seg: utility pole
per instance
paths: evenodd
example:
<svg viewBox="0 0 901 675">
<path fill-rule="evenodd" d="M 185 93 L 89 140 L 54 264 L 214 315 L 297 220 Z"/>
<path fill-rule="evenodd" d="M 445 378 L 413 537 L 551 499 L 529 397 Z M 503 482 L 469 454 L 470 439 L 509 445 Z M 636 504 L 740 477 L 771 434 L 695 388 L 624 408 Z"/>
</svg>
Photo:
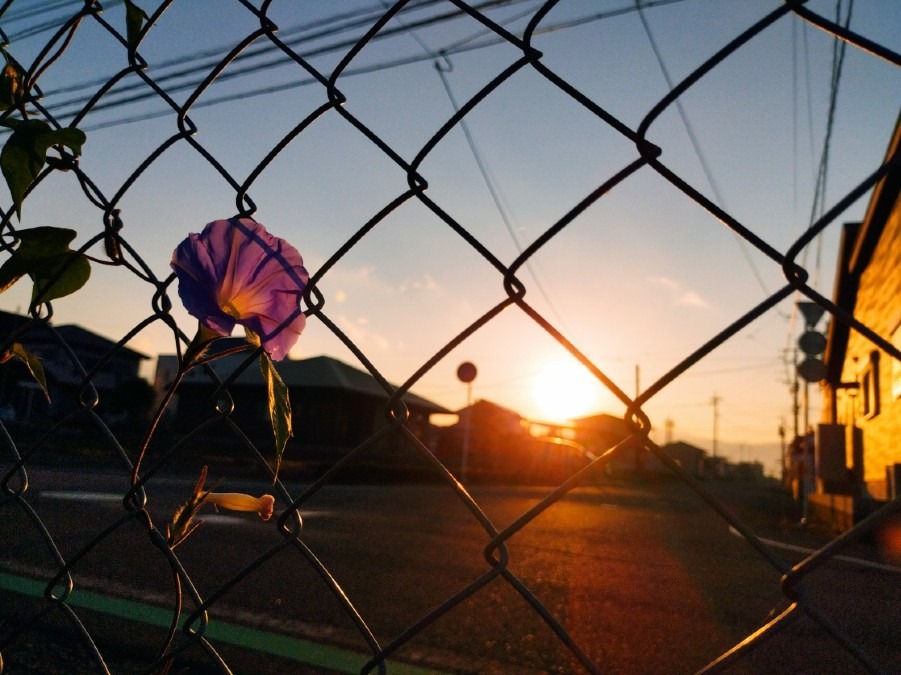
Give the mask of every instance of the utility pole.
<svg viewBox="0 0 901 675">
<path fill-rule="evenodd" d="M 711 400 L 713 408 L 713 433 L 712 452 L 712 456 L 715 460 L 717 457 L 718 435 L 718 405 L 723 399 L 715 393 L 714 394 Z"/>
<path fill-rule="evenodd" d="M 786 437 L 785 420 L 784 417 L 780 419 L 780 423 L 778 429 L 778 434 L 780 438 L 781 460 L 781 479 L 784 486 L 786 481 L 788 464 L 786 452 Z"/>
<path fill-rule="evenodd" d="M 664 423 L 665 429 L 665 441 L 666 445 L 670 445 L 673 441 L 673 431 L 675 424 L 674 420 L 670 418 L 666 418 Z"/>
<path fill-rule="evenodd" d="M 794 379 L 791 386 L 793 399 L 793 425 L 794 439 L 800 435 L 799 418 L 801 408 L 799 401 L 799 392 L 800 388 L 799 377 L 797 368 L 798 364 L 797 349 L 796 347 L 793 353 Z"/>
</svg>

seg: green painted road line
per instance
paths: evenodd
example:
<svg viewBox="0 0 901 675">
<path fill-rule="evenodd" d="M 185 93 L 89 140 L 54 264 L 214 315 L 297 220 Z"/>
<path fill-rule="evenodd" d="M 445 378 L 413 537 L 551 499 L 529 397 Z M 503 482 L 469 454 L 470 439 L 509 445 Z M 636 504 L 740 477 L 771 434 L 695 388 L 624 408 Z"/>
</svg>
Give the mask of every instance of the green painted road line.
<svg viewBox="0 0 901 675">
<path fill-rule="evenodd" d="M 370 657 L 364 654 L 305 640 L 242 626 L 213 618 L 208 625 L 204 635 L 213 642 L 220 641 L 258 652 L 288 659 L 307 665 L 324 668 L 341 673 L 358 673 Z M 146 603 L 104 595 L 100 593 L 76 588 L 68 598 L 66 604 L 157 627 L 167 628 L 171 625 L 172 612 Z M 28 578 L 0 572 L 0 590 L 11 592 L 32 597 L 43 598 L 47 583 Z M 389 672 L 404 675 L 426 675 L 437 671 L 389 661 L 388 666 Z"/>
</svg>

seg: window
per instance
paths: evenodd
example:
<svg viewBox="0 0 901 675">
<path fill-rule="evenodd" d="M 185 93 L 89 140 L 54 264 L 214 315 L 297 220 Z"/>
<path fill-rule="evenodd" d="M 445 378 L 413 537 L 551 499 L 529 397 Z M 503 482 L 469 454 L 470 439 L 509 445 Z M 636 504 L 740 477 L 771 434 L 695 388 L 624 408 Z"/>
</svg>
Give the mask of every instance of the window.
<svg viewBox="0 0 901 675">
<path fill-rule="evenodd" d="M 879 351 L 873 351 L 863 369 L 858 376 L 859 388 L 860 413 L 865 418 L 872 418 L 879 414 L 880 405 L 879 396 L 879 380 L 878 375 L 879 355 Z"/>
<path fill-rule="evenodd" d="M 891 362 L 892 392 L 892 397 L 895 399 L 901 398 L 901 363 L 898 359 L 892 358 Z M 898 325 L 892 333 L 891 340 L 891 344 L 895 347 L 901 350 L 901 324 Z"/>
</svg>

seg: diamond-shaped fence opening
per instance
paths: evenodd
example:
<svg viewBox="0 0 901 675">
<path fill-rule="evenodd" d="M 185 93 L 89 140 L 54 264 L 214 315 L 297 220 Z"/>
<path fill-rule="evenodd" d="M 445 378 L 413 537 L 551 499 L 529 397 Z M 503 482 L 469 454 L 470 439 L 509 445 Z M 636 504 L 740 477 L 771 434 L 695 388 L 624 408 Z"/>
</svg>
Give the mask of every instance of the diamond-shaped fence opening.
<svg viewBox="0 0 901 675">
<path fill-rule="evenodd" d="M 141 2 L 85 2 L 3 4 L 2 171 L 10 191 L 2 213 L 3 360 L 0 370 L 0 672 L 891 672 L 897 665 L 897 475 L 837 534 L 813 526 L 809 490 L 840 503 L 865 483 L 859 416 L 886 438 L 894 436 L 898 331 L 875 312 L 891 292 L 850 305 L 841 282 L 876 245 L 866 236 L 840 273 L 834 301 L 821 276 L 850 219 L 886 220 L 897 199 L 898 148 L 885 146 L 898 112 L 897 9 L 885 3 L 692 4 L 666 0 L 606 5 L 518 0 L 324 4 Z M 205 223 L 234 216 L 228 227 L 247 233 L 257 218 L 301 251 L 311 279 L 260 308 L 258 272 L 268 281 L 288 269 L 286 248 L 264 243 L 264 262 L 207 266 L 223 276 L 209 296 L 187 286 L 203 284 L 204 264 L 171 272 L 172 249 Z M 820 412 L 803 384 L 788 395 L 795 358 L 783 344 L 791 303 L 802 298 L 823 310 L 837 340 L 850 328 L 859 368 L 852 383 L 839 371 Z M 486 401 L 506 387 L 521 392 L 552 355 L 588 375 L 606 413 L 565 423 Z M 777 456 L 784 482 L 738 479 L 761 466 L 717 449 L 720 419 L 728 412 L 733 437 L 776 426 L 774 396 L 797 421 Z M 837 421 L 847 408 L 847 462 L 817 455 L 819 486 L 791 481 L 807 424 Z M 299 331 L 297 314 L 252 326 L 247 317 L 277 312 L 287 297 L 306 314 L 304 334 L 290 359 L 272 350 L 283 331 Z M 674 414 L 713 429 L 712 454 L 672 438 Z M 471 354 L 480 354 L 474 386 L 453 376 Z M 256 332 L 224 341 L 231 319 Z M 264 239 L 229 240 L 233 252 Z"/>
</svg>

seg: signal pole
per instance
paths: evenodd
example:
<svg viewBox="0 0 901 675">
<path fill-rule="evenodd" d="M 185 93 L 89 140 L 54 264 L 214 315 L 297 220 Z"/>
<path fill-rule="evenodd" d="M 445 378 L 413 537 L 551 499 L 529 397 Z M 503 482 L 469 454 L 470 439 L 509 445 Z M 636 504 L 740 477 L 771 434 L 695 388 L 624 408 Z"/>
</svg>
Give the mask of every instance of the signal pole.
<svg viewBox="0 0 901 675">
<path fill-rule="evenodd" d="M 477 374 L 477 370 L 474 364 L 470 362 L 464 362 L 458 367 L 457 374 L 459 380 L 467 385 L 467 406 L 465 410 L 464 431 L 463 442 L 461 454 L 461 464 L 460 471 L 461 482 L 465 482 L 467 477 L 472 419 L 472 383 Z"/>
</svg>

